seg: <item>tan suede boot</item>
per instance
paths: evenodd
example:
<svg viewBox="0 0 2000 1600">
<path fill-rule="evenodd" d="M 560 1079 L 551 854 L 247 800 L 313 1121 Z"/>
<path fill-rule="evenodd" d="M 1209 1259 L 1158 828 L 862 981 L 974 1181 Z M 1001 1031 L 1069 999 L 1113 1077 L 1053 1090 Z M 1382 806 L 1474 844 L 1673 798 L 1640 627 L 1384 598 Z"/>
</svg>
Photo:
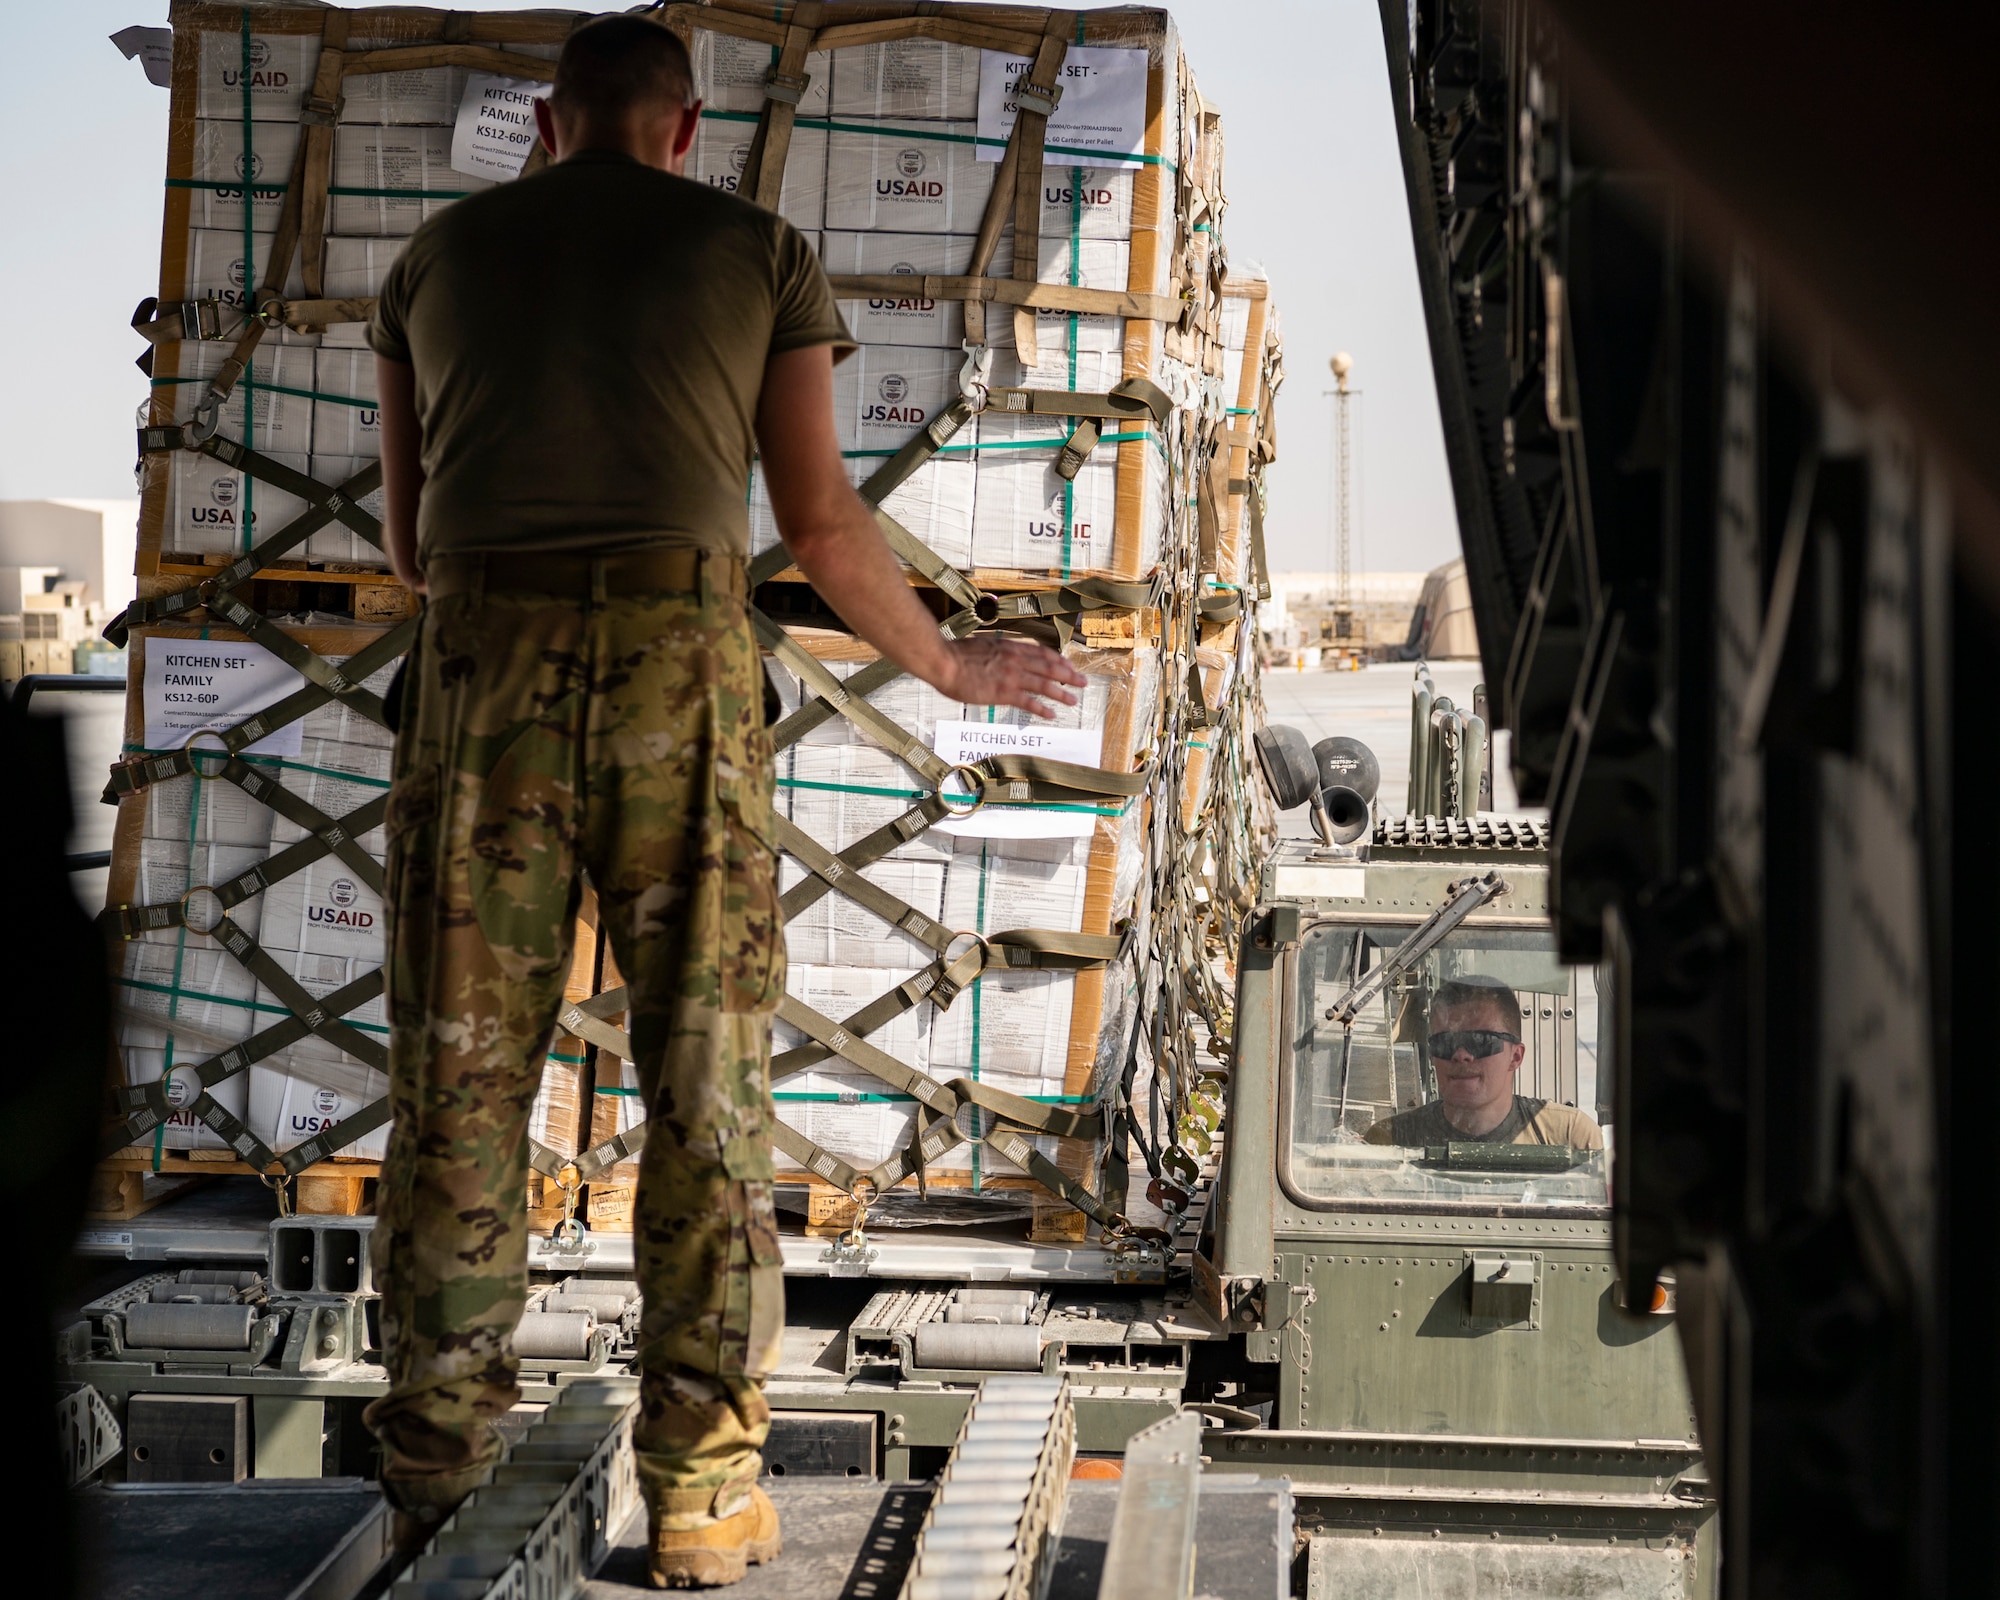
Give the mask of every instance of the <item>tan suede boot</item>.
<svg viewBox="0 0 2000 1600">
<path fill-rule="evenodd" d="M 676 1588 L 722 1586 L 743 1580 L 749 1564 L 770 1562 L 782 1551 L 778 1514 L 765 1492 L 754 1484 L 736 1482 L 718 1489 L 671 1490 L 649 1499 L 650 1545 L 650 1578 L 655 1587 Z"/>
</svg>

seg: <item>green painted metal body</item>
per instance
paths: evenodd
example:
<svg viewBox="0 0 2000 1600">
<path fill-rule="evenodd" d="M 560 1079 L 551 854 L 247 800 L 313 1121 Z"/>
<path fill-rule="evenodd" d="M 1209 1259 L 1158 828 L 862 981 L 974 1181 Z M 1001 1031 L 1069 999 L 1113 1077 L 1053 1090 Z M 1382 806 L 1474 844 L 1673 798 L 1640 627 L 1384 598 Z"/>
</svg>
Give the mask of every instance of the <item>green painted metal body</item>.
<svg viewBox="0 0 2000 1600">
<path fill-rule="evenodd" d="M 1333 1194 L 1292 1114 L 1302 1099 L 1318 1019 L 1309 970 L 1314 939 L 1370 937 L 1376 951 L 1395 947 L 1464 877 L 1498 868 L 1509 890 L 1465 921 L 1460 943 L 1495 946 L 1547 933 L 1547 856 L 1519 849 L 1367 852 L 1359 859 L 1287 844 L 1266 867 L 1264 903 L 1239 962 L 1228 1143 L 1196 1269 L 1196 1288 L 1214 1318 L 1242 1334 L 1250 1371 L 1268 1373 L 1271 1429 L 1210 1435 L 1204 1446 L 1219 1470 L 1287 1471 L 1302 1497 L 1301 1527 L 1326 1538 L 1384 1537 L 1413 1531 L 1438 1539 L 1569 1539 L 1657 1551 L 1690 1597 L 1714 1592 L 1713 1515 L 1674 1318 L 1626 1310 L 1618 1284 L 1607 1205 L 1575 1203 L 1576 1181 L 1555 1202 L 1515 1179 L 1497 1185 L 1498 1203 Z M 1569 1054 L 1567 1082 L 1575 1082 L 1575 1028 L 1548 1037 Z M 1392 1160 L 1392 1153 L 1350 1141 L 1357 1160 Z M 1544 1081 L 1557 1082 L 1559 1062 L 1541 1062 Z"/>
</svg>

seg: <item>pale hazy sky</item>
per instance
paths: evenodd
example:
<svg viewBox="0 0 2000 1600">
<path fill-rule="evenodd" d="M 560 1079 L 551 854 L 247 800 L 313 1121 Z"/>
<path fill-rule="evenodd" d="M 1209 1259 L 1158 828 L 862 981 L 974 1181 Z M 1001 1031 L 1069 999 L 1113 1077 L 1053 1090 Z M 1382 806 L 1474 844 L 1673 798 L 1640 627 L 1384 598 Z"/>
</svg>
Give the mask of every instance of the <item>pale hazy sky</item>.
<svg viewBox="0 0 2000 1600">
<path fill-rule="evenodd" d="M 1273 568 L 1321 570 L 1328 568 L 1329 355 L 1344 348 L 1356 358 L 1360 570 L 1420 570 L 1454 557 L 1458 547 L 1400 177 L 1378 15 L 1374 0 L 1185 0 L 1171 8 L 1202 92 L 1225 116 L 1228 250 L 1265 264 L 1283 315 L 1289 377 L 1279 405 L 1280 457 L 1271 474 Z M 60 5 L 0 4 L 0 56 L 19 68 L 0 106 L 0 199 L 9 223 L 0 253 L 0 302 L 8 382 L 0 386 L 0 499 L 130 495 L 134 414 L 147 389 L 131 363 L 144 347 L 128 325 L 133 306 L 156 287 L 167 96 L 107 41 L 122 26 L 165 22 L 164 0 L 66 0 Z"/>
</svg>

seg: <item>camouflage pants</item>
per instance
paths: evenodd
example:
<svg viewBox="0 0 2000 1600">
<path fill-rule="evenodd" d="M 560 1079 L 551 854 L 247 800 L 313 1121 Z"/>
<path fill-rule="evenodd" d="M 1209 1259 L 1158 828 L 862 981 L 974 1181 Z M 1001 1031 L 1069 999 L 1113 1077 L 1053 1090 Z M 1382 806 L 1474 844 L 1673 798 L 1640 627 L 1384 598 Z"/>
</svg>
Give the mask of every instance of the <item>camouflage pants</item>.
<svg viewBox="0 0 2000 1600">
<path fill-rule="evenodd" d="M 769 1146 L 769 1015 L 784 988 L 784 958 L 770 830 L 771 780 L 757 656 L 734 564 L 704 561 L 701 591 L 568 602 L 515 594 L 453 594 L 430 604 L 409 670 L 388 823 L 392 1133 L 379 1187 L 376 1263 L 391 1389 L 367 1414 L 386 1451 L 385 1488 L 406 1509 L 454 1503 L 499 1453 L 491 1424 L 520 1398 L 510 1337 L 525 1305 L 527 1127 L 568 972 L 581 872 L 588 871 L 630 1000 L 631 1035 L 649 1119 L 634 1220 L 637 1275 L 642 1292 L 640 1470 L 656 1504 L 700 1522 L 708 1489 L 739 1497 L 769 1427 L 761 1383 L 777 1360 L 783 1316 Z"/>
</svg>

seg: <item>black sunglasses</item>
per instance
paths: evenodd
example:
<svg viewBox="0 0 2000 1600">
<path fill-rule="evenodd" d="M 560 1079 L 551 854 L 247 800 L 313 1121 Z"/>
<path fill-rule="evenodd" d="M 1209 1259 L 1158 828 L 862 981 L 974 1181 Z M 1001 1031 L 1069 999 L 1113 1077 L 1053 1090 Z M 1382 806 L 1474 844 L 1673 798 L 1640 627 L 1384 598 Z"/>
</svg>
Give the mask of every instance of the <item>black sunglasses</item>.
<svg viewBox="0 0 2000 1600">
<path fill-rule="evenodd" d="M 1445 1059 L 1453 1056 L 1463 1049 L 1476 1059 L 1496 1055 L 1507 1045 L 1522 1042 L 1517 1035 L 1499 1030 L 1473 1029 L 1441 1031 L 1431 1034 L 1427 1042 L 1432 1059 Z"/>
</svg>

